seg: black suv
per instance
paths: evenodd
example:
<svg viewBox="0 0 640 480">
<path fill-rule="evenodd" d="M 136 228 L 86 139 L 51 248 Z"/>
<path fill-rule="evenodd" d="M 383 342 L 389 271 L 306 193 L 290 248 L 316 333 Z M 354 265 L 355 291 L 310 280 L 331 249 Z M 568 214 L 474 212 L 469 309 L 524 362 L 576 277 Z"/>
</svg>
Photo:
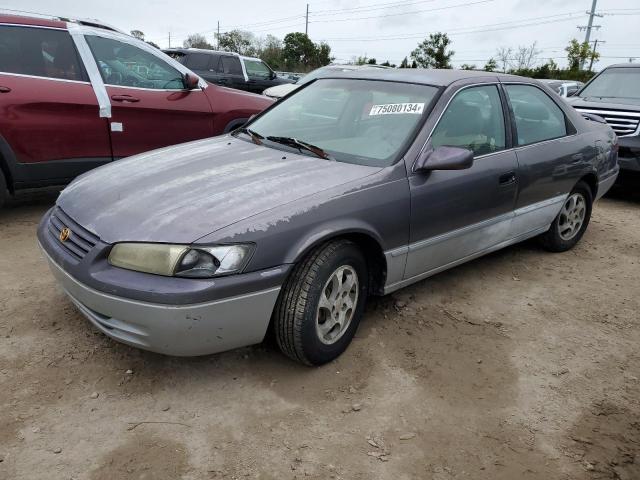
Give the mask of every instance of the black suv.
<svg viewBox="0 0 640 480">
<path fill-rule="evenodd" d="M 598 115 L 606 121 L 619 137 L 619 163 L 621 170 L 628 172 L 632 171 L 640 174 L 640 64 L 627 63 L 613 65 L 606 68 L 596 76 L 574 95 L 566 100 L 581 113 Z"/>
<path fill-rule="evenodd" d="M 287 83 L 292 83 L 294 81 L 278 77 L 272 69 L 259 58 L 247 57 L 235 53 L 191 48 L 186 49 L 168 49 L 163 52 L 178 61 L 210 83 L 261 94 L 266 88 Z"/>
</svg>

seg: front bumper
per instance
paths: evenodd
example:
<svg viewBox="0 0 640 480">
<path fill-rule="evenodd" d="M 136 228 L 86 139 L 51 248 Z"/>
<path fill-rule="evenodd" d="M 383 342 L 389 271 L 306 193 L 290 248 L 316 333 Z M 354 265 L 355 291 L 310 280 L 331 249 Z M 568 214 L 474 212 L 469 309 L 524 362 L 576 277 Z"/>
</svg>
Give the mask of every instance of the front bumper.
<svg viewBox="0 0 640 480">
<path fill-rule="evenodd" d="M 109 337 L 126 344 L 143 349 L 169 355 L 182 356 L 193 356 L 211 354 L 262 342 L 281 287 L 274 287 L 264 290 L 208 302 L 188 305 L 171 305 L 138 301 L 99 292 L 79 282 L 62 269 L 43 249 L 53 275 L 77 307 L 92 324 Z"/>
<path fill-rule="evenodd" d="M 619 147 L 618 160 L 621 170 L 640 172 L 640 135 L 625 137 L 619 137 Z"/>
</svg>

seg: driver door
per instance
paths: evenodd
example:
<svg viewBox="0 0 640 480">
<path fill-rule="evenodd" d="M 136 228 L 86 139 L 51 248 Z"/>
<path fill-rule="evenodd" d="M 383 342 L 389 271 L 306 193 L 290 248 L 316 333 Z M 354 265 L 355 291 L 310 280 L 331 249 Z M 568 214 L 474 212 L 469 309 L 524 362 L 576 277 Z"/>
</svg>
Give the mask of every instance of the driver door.
<svg viewBox="0 0 640 480">
<path fill-rule="evenodd" d="M 99 69 L 111 102 L 112 116 L 110 120 L 110 132 L 114 159 L 137 154 L 145 151 L 207 137 L 214 136 L 212 108 L 202 89 L 188 90 L 183 89 L 181 73 L 158 56 L 127 42 L 99 36 L 87 35 L 86 38 Z"/>
</svg>

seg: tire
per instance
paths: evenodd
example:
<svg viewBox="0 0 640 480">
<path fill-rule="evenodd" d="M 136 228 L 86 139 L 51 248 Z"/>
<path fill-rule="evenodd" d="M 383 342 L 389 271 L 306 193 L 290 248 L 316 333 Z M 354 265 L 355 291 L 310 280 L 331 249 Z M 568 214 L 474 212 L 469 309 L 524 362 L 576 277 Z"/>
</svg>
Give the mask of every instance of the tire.
<svg viewBox="0 0 640 480">
<path fill-rule="evenodd" d="M 234 119 L 236 120 L 232 120 L 229 124 L 228 123 L 223 132 L 225 134 L 226 134 L 240 127 L 245 124 L 248 120 L 249 119 Z"/>
<path fill-rule="evenodd" d="M 589 223 L 592 209 L 593 197 L 590 187 L 584 182 L 580 180 L 576 185 L 565 201 L 560 212 L 553 222 L 550 229 L 539 237 L 543 247 L 549 251 L 554 252 L 562 252 L 570 250 L 579 242 L 587 228 Z M 583 216 L 579 212 L 581 211 L 585 212 Z M 584 209 L 579 209 L 581 204 Z"/>
<path fill-rule="evenodd" d="M 364 310 L 368 289 L 368 271 L 366 261 L 362 253 L 353 242 L 346 240 L 335 240 L 327 243 L 317 248 L 310 253 L 297 265 L 285 283 L 274 310 L 273 326 L 277 343 L 281 351 L 292 359 L 307 365 L 321 365 L 338 357 L 349 345 L 357 329 Z"/>
<path fill-rule="evenodd" d="M 0 169 L 0 209 L 3 206 L 5 201 L 8 196 L 8 193 L 7 186 L 3 172 Z"/>
</svg>

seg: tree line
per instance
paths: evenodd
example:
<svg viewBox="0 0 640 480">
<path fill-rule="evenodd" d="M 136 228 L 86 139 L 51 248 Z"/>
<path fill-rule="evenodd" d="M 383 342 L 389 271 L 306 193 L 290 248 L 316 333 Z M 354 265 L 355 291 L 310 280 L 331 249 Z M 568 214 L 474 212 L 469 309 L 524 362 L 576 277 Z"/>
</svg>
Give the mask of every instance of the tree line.
<svg viewBox="0 0 640 480">
<path fill-rule="evenodd" d="M 552 58 L 541 64 L 541 56 L 542 51 L 538 49 L 536 42 L 528 46 L 510 47 L 501 47 L 497 49 L 496 54 L 487 61 L 484 66 L 479 67 L 474 64 L 464 64 L 459 68 L 470 70 L 483 70 L 489 72 L 499 71 L 534 78 L 549 78 L 586 81 L 594 75 L 591 67 L 600 59 L 600 54 L 592 49 L 589 43 L 572 39 L 565 49 L 568 63 L 567 68 L 560 68 Z M 450 49 L 452 42 L 446 33 L 439 32 L 431 35 L 417 46 L 401 63 L 399 68 L 452 68 L 451 60 L 456 52 Z M 586 71 L 581 68 L 584 63 L 589 63 L 589 67 Z"/>
<path fill-rule="evenodd" d="M 276 70 L 306 72 L 330 63 L 335 59 L 331 55 L 331 47 L 325 42 L 315 43 L 305 33 L 297 32 L 289 33 L 282 39 L 270 34 L 263 37 L 257 36 L 250 32 L 237 29 L 215 35 L 216 45 L 211 44 L 203 34 L 190 34 L 182 44 L 186 48 L 216 49 L 260 58 Z M 565 49 L 568 64 L 567 68 L 560 68 L 553 59 L 543 61 L 536 42 L 528 46 L 508 47 L 500 47 L 492 57 L 482 66 L 464 63 L 460 68 L 471 70 L 497 71 L 535 78 L 550 78 L 585 81 L 593 76 L 592 67 L 600 58 L 600 54 L 592 49 L 589 43 L 572 39 Z M 452 41 L 446 33 L 439 32 L 430 35 L 403 59 L 398 68 L 453 68 L 451 62 L 456 52 L 451 49 Z M 360 65 L 368 64 L 397 67 L 387 60 L 379 64 L 376 59 L 365 56 L 354 57 L 350 63 Z M 131 35 L 144 41 L 145 37 L 141 30 L 132 30 Z M 586 62 L 589 66 L 587 70 L 581 68 Z M 158 48 L 153 42 L 146 42 Z"/>
</svg>

